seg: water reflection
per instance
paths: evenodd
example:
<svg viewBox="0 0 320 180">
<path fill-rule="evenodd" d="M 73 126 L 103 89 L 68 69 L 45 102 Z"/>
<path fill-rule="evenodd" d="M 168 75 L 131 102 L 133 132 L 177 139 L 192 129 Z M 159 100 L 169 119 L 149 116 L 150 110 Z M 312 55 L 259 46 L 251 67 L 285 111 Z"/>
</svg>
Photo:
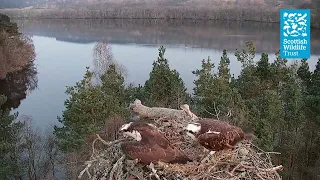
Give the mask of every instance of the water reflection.
<svg viewBox="0 0 320 180">
<path fill-rule="evenodd" d="M 86 44 L 98 41 L 105 40 L 112 44 L 128 44 L 150 45 L 157 46 L 160 44 L 186 46 L 196 48 L 206 48 L 215 49 L 220 51 L 226 48 L 233 51 L 237 48 L 244 48 L 245 42 L 251 40 L 255 43 L 256 49 L 258 53 L 264 52 L 273 53 L 279 49 L 279 24 L 262 23 L 252 22 L 235 22 L 213 21 L 195 21 L 151 20 L 17 20 L 18 25 L 25 34 L 30 35 L 53 37 L 60 41 Z M 320 54 L 320 30 L 312 29 L 311 44 L 311 54 Z"/>
<path fill-rule="evenodd" d="M 7 96 L 7 102 L 1 106 L 1 108 L 6 109 L 15 109 L 19 107 L 21 103 L 22 100 L 26 98 L 26 97 L 29 93 L 37 88 L 38 81 L 37 76 L 37 71 L 36 67 L 32 64 L 22 70 L 7 74 L 6 78 L 1 80 L 0 81 L 0 94 Z"/>
</svg>

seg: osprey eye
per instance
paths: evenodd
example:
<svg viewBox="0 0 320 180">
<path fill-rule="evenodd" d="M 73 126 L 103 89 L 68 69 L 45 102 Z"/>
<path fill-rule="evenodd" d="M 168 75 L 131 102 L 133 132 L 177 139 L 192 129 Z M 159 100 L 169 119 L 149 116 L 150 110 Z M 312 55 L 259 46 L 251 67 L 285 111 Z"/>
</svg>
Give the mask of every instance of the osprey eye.
<svg viewBox="0 0 320 180">
<path fill-rule="evenodd" d="M 187 131 L 192 134 L 194 133 L 194 132 L 190 130 Z"/>
</svg>

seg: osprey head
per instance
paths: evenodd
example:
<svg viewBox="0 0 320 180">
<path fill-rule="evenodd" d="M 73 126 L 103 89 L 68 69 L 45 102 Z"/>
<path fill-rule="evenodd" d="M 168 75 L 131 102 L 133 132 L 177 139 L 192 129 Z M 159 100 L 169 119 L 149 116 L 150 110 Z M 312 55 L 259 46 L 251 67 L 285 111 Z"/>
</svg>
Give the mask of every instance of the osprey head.
<svg viewBox="0 0 320 180">
<path fill-rule="evenodd" d="M 137 141 L 141 141 L 142 138 L 140 132 L 132 128 L 132 123 L 134 122 L 132 122 L 122 125 L 119 131 L 122 132 L 125 137 L 131 137 L 135 140 Z"/>
<path fill-rule="evenodd" d="M 199 123 L 189 123 L 184 129 L 184 130 L 188 136 L 192 138 L 194 140 L 196 140 L 196 134 L 200 132 L 201 128 L 201 124 Z"/>
<path fill-rule="evenodd" d="M 158 128 L 156 126 L 152 124 L 148 124 L 136 122 L 131 122 L 123 125 L 122 125 L 120 129 L 119 130 L 124 136 L 128 136 L 131 137 L 137 141 L 141 141 L 142 137 L 142 134 L 145 134 L 147 130 L 154 129 Z"/>
</svg>

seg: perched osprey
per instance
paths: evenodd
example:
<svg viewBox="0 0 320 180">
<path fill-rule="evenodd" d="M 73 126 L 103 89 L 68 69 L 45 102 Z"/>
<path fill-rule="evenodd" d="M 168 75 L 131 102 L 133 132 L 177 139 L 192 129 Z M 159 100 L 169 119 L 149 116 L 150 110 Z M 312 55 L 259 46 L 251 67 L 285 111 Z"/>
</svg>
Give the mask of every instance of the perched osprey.
<svg viewBox="0 0 320 180">
<path fill-rule="evenodd" d="M 204 118 L 195 123 L 189 123 L 184 129 L 185 133 L 194 140 L 197 140 L 202 146 L 211 151 L 218 151 L 226 149 L 231 149 L 235 148 L 236 144 L 244 139 L 251 139 L 251 134 L 244 133 L 242 129 L 238 127 L 230 125 L 226 122 L 214 119 Z"/>
<path fill-rule="evenodd" d="M 121 146 L 123 151 L 128 158 L 133 160 L 138 159 L 141 163 L 146 164 L 154 163 L 155 165 L 159 161 L 170 163 L 177 163 L 184 164 L 191 160 L 181 151 L 170 144 L 169 140 L 159 131 L 155 125 L 139 122 L 130 122 L 121 126 L 120 130 L 125 136 L 129 136 L 135 139 L 135 141 L 124 142 Z"/>
</svg>

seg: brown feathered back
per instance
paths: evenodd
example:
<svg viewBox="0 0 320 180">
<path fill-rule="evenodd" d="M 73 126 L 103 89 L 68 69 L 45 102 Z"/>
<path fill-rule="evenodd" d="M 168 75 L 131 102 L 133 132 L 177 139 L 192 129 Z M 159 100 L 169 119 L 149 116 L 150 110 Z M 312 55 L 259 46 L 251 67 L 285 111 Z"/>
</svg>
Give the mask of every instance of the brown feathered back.
<svg viewBox="0 0 320 180">
<path fill-rule="evenodd" d="M 226 122 L 220 121 L 216 119 L 204 118 L 200 120 L 197 123 L 201 124 L 201 130 L 196 135 L 197 138 L 200 144 L 210 150 L 215 151 L 232 148 L 239 142 L 244 139 L 245 135 L 241 128 L 234 126 L 231 125 Z"/>
<path fill-rule="evenodd" d="M 128 131 L 134 131 L 134 130 L 139 132 L 141 136 L 141 141 L 131 141 L 123 143 L 121 147 L 123 151 L 129 159 L 138 159 L 141 163 L 146 164 L 150 164 L 152 161 L 155 165 L 159 161 L 170 163 L 186 163 L 191 160 L 181 151 L 170 144 L 169 140 L 155 127 L 149 124 L 138 122 L 133 122 L 127 130 Z"/>
</svg>

